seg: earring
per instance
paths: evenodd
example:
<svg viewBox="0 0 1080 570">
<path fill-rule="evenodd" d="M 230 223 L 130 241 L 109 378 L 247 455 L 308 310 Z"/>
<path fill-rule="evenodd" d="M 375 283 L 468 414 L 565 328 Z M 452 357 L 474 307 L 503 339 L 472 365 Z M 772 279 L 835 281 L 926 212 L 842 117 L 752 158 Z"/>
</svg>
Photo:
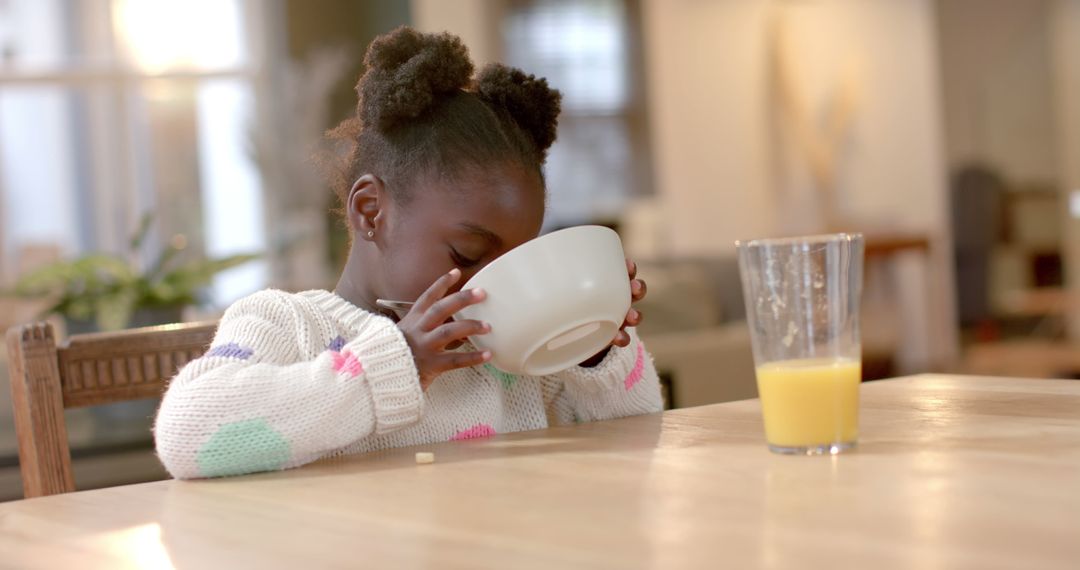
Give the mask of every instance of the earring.
<svg viewBox="0 0 1080 570">
<path fill-rule="evenodd" d="M 368 237 L 371 238 L 374 236 L 374 231 L 368 231 L 367 234 Z"/>
</svg>

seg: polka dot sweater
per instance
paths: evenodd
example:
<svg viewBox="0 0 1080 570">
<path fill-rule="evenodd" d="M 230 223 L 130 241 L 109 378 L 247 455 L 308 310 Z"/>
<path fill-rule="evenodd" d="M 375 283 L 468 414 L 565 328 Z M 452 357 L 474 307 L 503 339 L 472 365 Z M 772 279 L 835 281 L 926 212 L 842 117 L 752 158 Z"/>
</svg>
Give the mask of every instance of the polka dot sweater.
<svg viewBox="0 0 1080 570">
<path fill-rule="evenodd" d="M 206 355 L 187 364 L 171 382 L 156 418 L 154 433 L 158 455 L 169 472 L 178 479 L 214 477 L 290 468 L 326 457 L 404 446 L 483 437 L 501 433 L 545 428 L 550 425 L 598 420 L 659 411 L 663 405 L 657 375 L 648 354 L 632 329 L 630 347 L 612 349 L 600 365 L 541 377 L 514 376 L 488 365 L 451 371 L 438 377 L 426 392 L 422 391 L 412 354 L 401 332 L 391 320 L 358 308 L 329 291 L 311 291 L 295 294 L 267 289 L 239 301 L 227 310 Z M 475 350 L 467 344 L 460 350 Z"/>
</svg>

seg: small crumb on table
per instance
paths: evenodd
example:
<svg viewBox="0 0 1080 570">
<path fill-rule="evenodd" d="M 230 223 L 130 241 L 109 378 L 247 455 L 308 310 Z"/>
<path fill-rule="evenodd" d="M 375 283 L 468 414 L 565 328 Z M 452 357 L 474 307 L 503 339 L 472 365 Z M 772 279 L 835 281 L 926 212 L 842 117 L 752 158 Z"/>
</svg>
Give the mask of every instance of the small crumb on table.
<svg viewBox="0 0 1080 570">
<path fill-rule="evenodd" d="M 417 464 L 429 464 L 434 463 L 435 460 L 434 453 L 430 452 L 417 452 L 415 456 L 415 460 Z"/>
</svg>

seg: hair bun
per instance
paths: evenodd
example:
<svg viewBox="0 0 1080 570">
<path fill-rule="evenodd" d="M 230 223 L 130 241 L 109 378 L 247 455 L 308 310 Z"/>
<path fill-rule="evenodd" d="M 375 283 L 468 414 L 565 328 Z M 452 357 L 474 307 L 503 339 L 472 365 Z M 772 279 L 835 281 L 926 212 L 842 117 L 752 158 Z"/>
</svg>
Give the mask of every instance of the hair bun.
<svg viewBox="0 0 1080 570">
<path fill-rule="evenodd" d="M 556 138 L 557 120 L 561 106 L 561 93 L 549 87 L 546 79 L 526 74 L 521 70 L 500 64 L 489 64 L 483 68 L 477 79 L 476 90 L 480 96 L 495 106 L 504 108 L 514 120 L 531 138 L 542 158 Z"/>
<path fill-rule="evenodd" d="M 402 26 L 372 42 L 365 56 L 366 71 L 357 84 L 357 91 L 359 95 L 358 114 L 365 125 L 372 125 L 383 131 L 391 129 L 402 121 L 416 118 L 430 109 L 440 96 L 463 89 L 468 86 L 474 67 L 468 55 L 467 49 L 460 39 L 448 33 L 432 34 L 420 33 L 408 27 Z"/>
</svg>

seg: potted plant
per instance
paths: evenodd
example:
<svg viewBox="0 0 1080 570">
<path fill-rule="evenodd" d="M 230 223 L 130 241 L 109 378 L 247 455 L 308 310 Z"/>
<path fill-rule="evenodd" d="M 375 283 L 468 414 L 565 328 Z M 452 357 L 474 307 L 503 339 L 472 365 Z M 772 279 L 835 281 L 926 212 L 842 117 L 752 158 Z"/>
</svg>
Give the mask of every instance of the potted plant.
<svg viewBox="0 0 1080 570">
<path fill-rule="evenodd" d="M 254 260 L 258 255 L 243 254 L 214 259 L 192 258 L 181 260 L 184 243 L 170 243 L 159 252 L 146 270 L 142 272 L 135 263 L 143 249 L 152 221 L 152 215 L 146 214 L 131 239 L 127 256 L 97 253 L 44 266 L 20 278 L 8 294 L 22 298 L 47 299 L 50 303 L 44 314 L 58 314 L 65 319 L 69 334 L 96 331 L 108 331 L 137 326 L 147 326 L 181 321 L 182 308 L 199 302 L 202 289 L 218 273 Z"/>
</svg>

